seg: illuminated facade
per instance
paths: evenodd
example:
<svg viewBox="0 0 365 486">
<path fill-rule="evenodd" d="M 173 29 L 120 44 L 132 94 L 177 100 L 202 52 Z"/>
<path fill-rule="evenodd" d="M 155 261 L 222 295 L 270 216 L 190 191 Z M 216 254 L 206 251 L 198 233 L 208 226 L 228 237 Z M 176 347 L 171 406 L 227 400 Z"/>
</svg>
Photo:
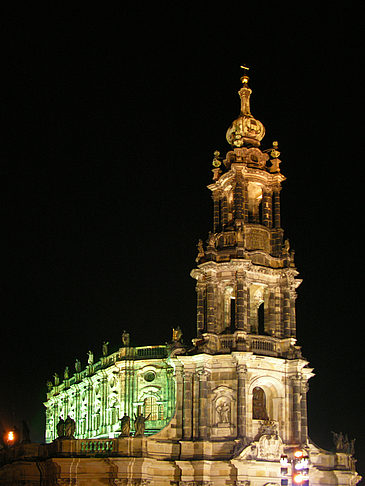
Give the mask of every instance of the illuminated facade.
<svg viewBox="0 0 365 486">
<path fill-rule="evenodd" d="M 46 404 L 46 441 L 50 442 L 57 438 L 57 425 L 61 416 L 65 419 L 69 415 L 76 423 L 75 438 L 79 439 L 92 438 L 111 438 L 118 437 L 121 433 L 121 418 L 125 415 L 132 418 L 141 410 L 149 419 L 146 423 L 146 435 L 154 434 L 166 426 L 173 416 L 175 409 L 175 392 L 174 369 L 167 358 L 169 349 L 165 346 L 133 347 L 125 345 L 118 352 L 102 357 L 97 363 L 89 363 L 84 370 L 79 369 L 71 377 L 67 374 L 63 381 L 53 386 L 49 385 L 48 398 Z M 134 423 L 131 419 L 132 431 Z"/>
<path fill-rule="evenodd" d="M 199 240 L 195 269 L 190 273 L 196 281 L 197 303 L 197 335 L 189 352 L 181 342 L 179 332 L 174 331 L 172 344 L 164 346 L 133 348 L 125 345 L 116 353 L 104 356 L 96 363 L 91 359 L 85 370 L 80 370 L 51 386 L 47 398 L 47 445 L 38 447 L 38 455 L 48 458 L 44 463 L 44 477 L 54 479 L 54 484 L 92 484 L 175 486 L 257 486 L 301 484 L 354 485 L 361 479 L 356 472 L 351 443 L 338 439 L 335 452 L 328 452 L 316 447 L 308 437 L 306 396 L 309 380 L 313 375 L 297 344 L 295 306 L 297 288 L 301 283 L 294 262 L 294 255 L 281 227 L 280 208 L 281 183 L 286 179 L 281 172 L 278 148 L 275 141 L 272 148 L 262 151 L 259 146 L 266 130 L 251 114 L 248 77 L 244 74 L 240 92 L 241 113 L 227 131 L 227 141 L 232 146 L 223 159 L 216 151 L 213 162 L 213 182 L 209 186 L 213 200 L 213 226 L 205 245 Z M 57 439 L 57 420 L 68 415 L 76 422 L 75 438 Z M 146 437 L 137 436 L 133 421 L 140 412 L 150 419 L 146 423 Z M 132 426 L 128 435 L 123 437 L 120 419 L 126 415 L 130 417 Z"/>
</svg>

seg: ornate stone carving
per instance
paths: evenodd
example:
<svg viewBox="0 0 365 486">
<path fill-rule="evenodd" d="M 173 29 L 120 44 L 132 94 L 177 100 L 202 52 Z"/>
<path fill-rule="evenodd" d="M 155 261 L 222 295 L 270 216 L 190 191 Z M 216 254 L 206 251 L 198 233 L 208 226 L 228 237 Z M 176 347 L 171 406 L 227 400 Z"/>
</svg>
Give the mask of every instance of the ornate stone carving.
<svg viewBox="0 0 365 486">
<path fill-rule="evenodd" d="M 260 459 L 268 460 L 272 461 L 279 460 L 281 455 L 283 454 L 283 445 L 282 441 L 278 435 L 268 435 L 264 434 L 266 435 L 261 436 L 259 440 L 258 447 L 258 453 L 257 458 Z"/>
<path fill-rule="evenodd" d="M 248 460 L 260 460 L 275 461 L 279 461 L 282 454 L 284 450 L 283 443 L 280 437 L 276 434 L 263 434 L 258 441 L 253 442 L 246 447 L 240 454 L 237 459 Z"/>
</svg>

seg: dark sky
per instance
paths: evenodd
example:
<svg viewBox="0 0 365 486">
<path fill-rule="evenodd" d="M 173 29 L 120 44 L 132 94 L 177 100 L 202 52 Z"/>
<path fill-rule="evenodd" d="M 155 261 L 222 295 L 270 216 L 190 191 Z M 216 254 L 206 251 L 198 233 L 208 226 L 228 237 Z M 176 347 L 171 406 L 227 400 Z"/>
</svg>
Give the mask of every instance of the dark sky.
<svg viewBox="0 0 365 486">
<path fill-rule="evenodd" d="M 363 177 L 362 164 L 363 92 L 359 85 L 363 59 L 359 15 L 350 2 L 327 10 L 318 6 L 289 9 L 264 6 L 253 8 L 240 2 L 209 10 L 197 3 L 190 7 L 121 7 L 79 8 L 41 11 L 21 9 L 1 12 L 0 166 L 2 241 L 0 286 L 2 333 L 0 412 L 4 426 L 27 419 L 34 440 L 43 440 L 45 383 L 57 371 L 61 376 L 66 365 L 73 367 L 76 357 L 85 365 L 89 348 L 100 357 L 102 341 L 109 340 L 111 352 L 118 350 L 123 329 L 130 330 L 133 345 L 162 344 L 170 339 L 172 326 L 181 325 L 187 342 L 195 335 L 195 289 L 189 273 L 194 266 L 197 239 L 206 237 L 212 223 L 211 193 L 205 188 L 211 181 L 211 159 L 216 148 L 223 154 L 229 149 L 224 133 L 239 111 L 240 63 L 250 65 L 251 112 L 264 123 L 267 132 L 261 147 L 268 148 L 274 139 L 279 141 L 282 171 L 287 178 L 282 193 L 282 224 L 296 254 L 296 263 L 304 282 L 298 290 L 297 309 L 298 342 L 317 375 L 311 381 L 308 399 L 310 435 L 317 445 L 332 448 L 331 431 L 347 432 L 350 438 L 356 437 L 360 472 L 365 473 L 362 319 L 363 264 L 361 238 Z"/>
</svg>

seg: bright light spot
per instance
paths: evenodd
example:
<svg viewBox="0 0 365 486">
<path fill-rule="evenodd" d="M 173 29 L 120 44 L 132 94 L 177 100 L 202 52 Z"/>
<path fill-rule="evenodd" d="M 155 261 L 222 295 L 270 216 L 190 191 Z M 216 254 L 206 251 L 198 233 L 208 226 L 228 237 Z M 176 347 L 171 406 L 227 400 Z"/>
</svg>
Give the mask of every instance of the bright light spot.
<svg viewBox="0 0 365 486">
<path fill-rule="evenodd" d="M 297 484 L 299 484 L 303 482 L 305 478 L 303 474 L 301 473 L 294 475 L 294 482 Z"/>
<path fill-rule="evenodd" d="M 9 430 L 7 439 L 10 443 L 10 441 L 14 441 L 15 438 L 14 433 L 13 431 L 10 431 Z"/>
<path fill-rule="evenodd" d="M 294 452 L 294 456 L 297 458 L 299 458 L 303 457 L 303 451 L 299 450 L 298 450 Z"/>
<path fill-rule="evenodd" d="M 299 461 L 299 462 L 295 464 L 295 469 L 299 470 L 304 469 L 306 469 L 308 466 L 308 460 L 304 458 Z"/>
<path fill-rule="evenodd" d="M 280 462 L 282 466 L 287 466 L 288 464 L 288 458 L 286 456 L 282 456 L 280 459 Z"/>
</svg>

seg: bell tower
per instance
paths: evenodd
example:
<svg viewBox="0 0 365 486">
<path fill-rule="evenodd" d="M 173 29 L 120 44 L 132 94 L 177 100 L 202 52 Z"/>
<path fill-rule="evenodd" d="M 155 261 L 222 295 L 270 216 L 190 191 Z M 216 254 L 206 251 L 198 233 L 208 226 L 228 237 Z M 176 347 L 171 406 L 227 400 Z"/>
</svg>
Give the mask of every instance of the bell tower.
<svg viewBox="0 0 365 486">
<path fill-rule="evenodd" d="M 224 158 L 215 151 L 213 162 L 213 182 L 208 187 L 212 193 L 213 205 L 213 226 L 205 245 L 201 239 L 198 244 L 197 267 L 190 273 L 197 281 L 197 338 L 194 342 L 199 351 L 214 354 L 230 353 L 234 351 L 251 351 L 257 354 L 286 358 L 297 358 L 301 356 L 300 349 L 296 344 L 296 324 L 295 311 L 296 289 L 301 284 L 294 262 L 294 254 L 281 226 L 280 205 L 280 195 L 282 184 L 285 179 L 280 169 L 278 142 L 273 142 L 271 149 L 261 150 L 260 145 L 265 133 L 264 125 L 251 114 L 250 99 L 252 91 L 248 85 L 249 78 L 246 67 L 241 80 L 242 86 L 239 92 L 241 107 L 240 113 L 227 130 L 226 138 L 231 147 Z"/>
</svg>

